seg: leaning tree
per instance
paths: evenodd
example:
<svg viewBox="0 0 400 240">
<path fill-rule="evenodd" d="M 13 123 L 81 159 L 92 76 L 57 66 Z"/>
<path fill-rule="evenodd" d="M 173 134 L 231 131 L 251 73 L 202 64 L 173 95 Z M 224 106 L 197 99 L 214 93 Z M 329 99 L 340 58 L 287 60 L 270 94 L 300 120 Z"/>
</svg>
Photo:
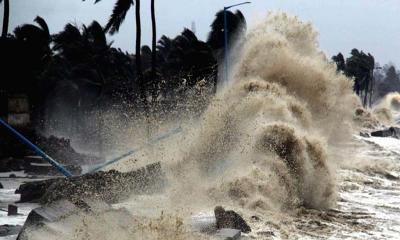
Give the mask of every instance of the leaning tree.
<svg viewBox="0 0 400 240">
<path fill-rule="evenodd" d="M 4 9 L 3 21 L 2 36 L 4 38 L 6 38 L 8 33 L 9 17 L 9 0 L 4 0 Z M 0 0 L 0 4 L 1 2 L 2 4 L 3 0 Z"/>
<path fill-rule="evenodd" d="M 137 78 L 139 83 L 140 91 L 140 97 L 144 105 L 146 105 L 146 96 L 145 89 L 143 79 L 142 67 L 141 56 L 141 29 L 140 6 L 140 0 L 135 0 L 136 4 L 135 5 L 136 31 L 136 45 L 135 50 L 136 48 L 135 58 Z M 111 33 L 109 34 L 114 34 L 119 31 L 121 24 L 123 23 L 130 8 L 134 4 L 133 0 L 117 0 L 114 7 L 113 11 L 110 17 L 108 22 L 105 27 L 105 31 Z M 102 0 L 95 0 L 96 4 Z"/>
</svg>

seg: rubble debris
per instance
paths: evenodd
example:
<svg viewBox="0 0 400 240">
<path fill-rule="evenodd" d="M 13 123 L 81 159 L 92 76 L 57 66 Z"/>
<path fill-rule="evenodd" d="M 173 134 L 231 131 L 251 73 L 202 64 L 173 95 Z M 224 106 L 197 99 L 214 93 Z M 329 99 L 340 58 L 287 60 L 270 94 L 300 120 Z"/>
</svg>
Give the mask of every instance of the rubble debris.
<svg viewBox="0 0 400 240">
<path fill-rule="evenodd" d="M 38 202 L 38 201 L 44 194 L 51 184 L 58 182 L 56 181 L 61 181 L 62 178 L 56 178 L 54 179 L 42 180 L 40 181 L 28 182 L 21 185 L 19 187 L 15 192 L 16 194 L 20 194 L 20 198 L 19 202 L 21 203 L 30 202 Z"/>
<path fill-rule="evenodd" d="M 15 235 L 19 233 L 22 227 L 23 226 L 17 225 L 10 225 L 6 224 L 4 225 L 0 225 L 0 237 L 4 237 L 12 235 Z"/>
<path fill-rule="evenodd" d="M 10 204 L 8 206 L 8 216 L 13 216 L 18 215 L 18 207 L 16 205 Z"/>
<path fill-rule="evenodd" d="M 225 228 L 221 228 L 216 232 L 215 236 L 217 239 L 226 240 L 236 240 L 240 239 L 241 235 L 241 230 Z"/>
<path fill-rule="evenodd" d="M 128 197 L 132 193 L 138 194 L 158 192 L 162 190 L 164 185 L 165 179 L 164 175 L 162 171 L 160 161 L 131 172 L 124 173 L 113 170 L 105 172 L 99 172 L 66 178 L 58 178 L 40 181 L 26 183 L 21 185 L 16 191 L 17 194 L 21 194 L 20 202 L 38 202 L 46 204 L 62 199 L 67 199 L 73 201 L 77 199 L 94 199 L 104 201 L 108 203 L 114 203 L 121 199 Z"/>
<path fill-rule="evenodd" d="M 217 229 L 229 228 L 232 229 L 238 229 L 242 232 L 247 233 L 251 232 L 251 229 L 244 219 L 238 214 L 235 212 L 230 210 L 226 211 L 223 207 L 219 206 L 216 206 L 214 210 L 215 215 L 216 219 L 216 223 Z"/>
</svg>

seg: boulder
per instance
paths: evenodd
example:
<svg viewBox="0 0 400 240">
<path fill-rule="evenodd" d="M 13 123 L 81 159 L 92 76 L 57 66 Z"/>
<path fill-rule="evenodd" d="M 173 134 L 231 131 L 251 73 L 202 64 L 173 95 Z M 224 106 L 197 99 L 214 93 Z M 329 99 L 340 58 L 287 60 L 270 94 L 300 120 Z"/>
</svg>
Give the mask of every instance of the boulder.
<svg viewBox="0 0 400 240">
<path fill-rule="evenodd" d="M 38 202 L 40 199 L 45 193 L 48 188 L 54 183 L 61 181 L 63 181 L 62 178 L 53 178 L 55 179 L 42 180 L 40 181 L 28 182 L 21 185 L 19 187 L 15 192 L 16 194 L 20 194 L 20 198 L 19 202 L 23 203 L 28 202 Z"/>
<path fill-rule="evenodd" d="M 378 137 L 391 137 L 400 139 L 400 128 L 396 127 L 392 127 L 385 129 L 372 132 L 371 131 L 371 136 Z"/>
<path fill-rule="evenodd" d="M 230 210 L 226 211 L 223 207 L 219 206 L 216 206 L 214 210 L 216 221 L 216 225 L 217 229 L 221 229 L 225 228 L 232 229 L 238 229 L 242 232 L 247 233 L 251 232 L 251 228 L 241 216 L 235 212 Z"/>
</svg>

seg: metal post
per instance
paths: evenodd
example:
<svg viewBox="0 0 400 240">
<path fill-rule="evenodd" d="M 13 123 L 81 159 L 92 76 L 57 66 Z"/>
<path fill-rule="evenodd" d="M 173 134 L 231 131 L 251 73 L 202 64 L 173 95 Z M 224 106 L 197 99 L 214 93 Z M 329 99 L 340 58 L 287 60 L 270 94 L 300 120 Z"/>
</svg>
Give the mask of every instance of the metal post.
<svg viewBox="0 0 400 240">
<path fill-rule="evenodd" d="M 226 84 L 228 81 L 229 75 L 228 77 L 229 72 L 228 65 L 228 60 L 229 56 L 228 49 L 228 38 L 227 19 L 227 10 L 233 7 L 251 3 L 252 2 L 243 2 L 238 4 L 237 4 L 225 7 L 224 7 L 223 11 L 224 17 L 224 76 L 224 83 Z"/>
<path fill-rule="evenodd" d="M 18 141 L 19 140 L 30 148 L 36 153 L 42 157 L 60 172 L 67 177 L 72 177 L 73 175 L 66 169 L 64 167 L 49 156 L 38 147 L 31 142 L 21 134 L 0 118 L 0 124 L 2 125 L 6 128 L 17 137 Z"/>
</svg>

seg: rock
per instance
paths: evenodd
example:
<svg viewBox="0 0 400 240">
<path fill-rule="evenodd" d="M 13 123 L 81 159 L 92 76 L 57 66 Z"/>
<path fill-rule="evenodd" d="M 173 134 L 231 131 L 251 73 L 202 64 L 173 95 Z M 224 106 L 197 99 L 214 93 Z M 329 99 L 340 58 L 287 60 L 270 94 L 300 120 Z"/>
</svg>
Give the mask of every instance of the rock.
<svg viewBox="0 0 400 240">
<path fill-rule="evenodd" d="M 390 128 L 382 130 L 371 132 L 371 136 L 378 137 L 391 137 L 400 139 L 400 128 L 396 127 L 390 127 Z"/>
<path fill-rule="evenodd" d="M 0 181 L 0 189 L 3 189 L 4 187 Z"/>
<path fill-rule="evenodd" d="M 6 224 L 4 225 L 0 225 L 0 237 L 3 237 L 11 235 L 15 235 L 19 233 L 22 227 L 19 225 L 10 225 Z"/>
<path fill-rule="evenodd" d="M 110 203 L 116 203 L 119 199 L 128 197 L 132 193 L 138 194 L 158 192 L 162 189 L 165 183 L 165 178 L 161 168 L 161 164 L 159 163 L 150 164 L 135 171 L 124 173 L 113 170 L 105 172 L 99 172 L 66 178 L 59 178 L 41 181 L 27 183 L 22 185 L 15 192 L 21 194 L 20 202 L 40 202 L 46 204 L 62 199 L 67 199 L 74 202 L 77 199 L 90 199 L 101 200 Z"/>
<path fill-rule="evenodd" d="M 216 225 L 217 229 L 229 228 L 232 229 L 238 229 L 245 233 L 247 233 L 251 232 L 251 228 L 249 226 L 245 221 L 240 215 L 233 211 L 226 211 L 223 207 L 219 206 L 217 206 L 214 210 L 215 215 L 216 219 Z"/>
<path fill-rule="evenodd" d="M 222 228 L 216 232 L 215 236 L 217 239 L 230 240 L 236 240 L 240 239 L 241 235 L 241 231 L 236 229 Z"/>
<path fill-rule="evenodd" d="M 16 174 L 11 174 L 10 173 L 9 178 L 16 178 L 17 177 Z"/>
<path fill-rule="evenodd" d="M 10 204 L 8 206 L 8 216 L 13 216 L 18 215 L 18 207 L 16 205 Z"/>
<path fill-rule="evenodd" d="M 43 195 L 44 195 L 46 191 L 50 186 L 52 184 L 57 182 L 58 181 L 62 181 L 62 178 L 54 178 L 56 179 L 51 179 L 39 181 L 37 181 L 25 183 L 19 186 L 19 187 L 15 192 L 16 194 L 20 194 L 20 201 L 18 201 L 22 203 L 29 202 L 38 202 Z"/>
</svg>

